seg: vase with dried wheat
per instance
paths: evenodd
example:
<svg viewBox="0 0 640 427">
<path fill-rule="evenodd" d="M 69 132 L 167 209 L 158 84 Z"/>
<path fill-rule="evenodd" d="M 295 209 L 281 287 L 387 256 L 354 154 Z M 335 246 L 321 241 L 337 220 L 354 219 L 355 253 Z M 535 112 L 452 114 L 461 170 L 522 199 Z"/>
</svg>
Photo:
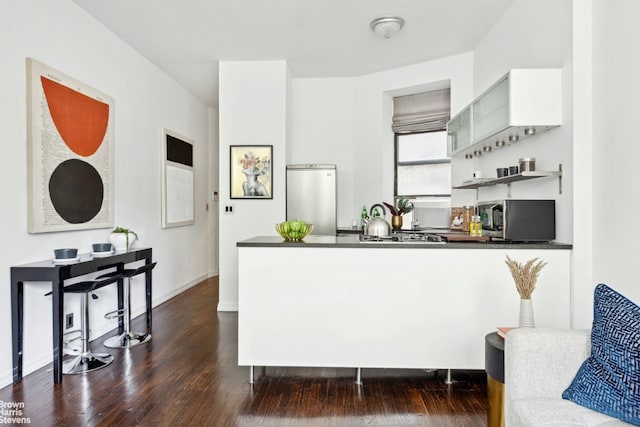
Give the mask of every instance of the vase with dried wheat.
<svg viewBox="0 0 640 427">
<path fill-rule="evenodd" d="M 528 327 L 535 327 L 532 302 L 531 297 L 536 285 L 537 280 L 541 269 L 547 264 L 537 258 L 532 259 L 523 264 L 517 261 L 513 260 L 507 255 L 505 262 L 509 268 L 519 294 L 521 299 L 520 303 L 519 322 L 519 327 L 525 328 Z"/>
</svg>

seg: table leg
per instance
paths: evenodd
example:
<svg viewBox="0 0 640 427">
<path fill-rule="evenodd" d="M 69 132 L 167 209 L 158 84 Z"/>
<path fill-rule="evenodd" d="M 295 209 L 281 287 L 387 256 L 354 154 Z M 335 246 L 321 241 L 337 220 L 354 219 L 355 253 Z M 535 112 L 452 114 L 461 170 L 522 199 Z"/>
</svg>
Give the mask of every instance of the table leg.
<svg viewBox="0 0 640 427">
<path fill-rule="evenodd" d="M 54 383 L 58 383 L 62 382 L 62 368 L 63 330 L 64 300 L 63 281 L 56 282 L 52 282 L 52 312 L 53 334 L 53 367 Z"/>
<path fill-rule="evenodd" d="M 118 313 L 123 313 L 124 307 L 124 281 L 122 278 L 117 281 L 117 303 Z M 121 315 L 117 316 L 118 322 L 118 331 L 120 332 L 124 330 L 124 316 Z M 119 263 L 116 268 L 117 273 L 122 273 L 124 270 L 124 263 Z"/>
<path fill-rule="evenodd" d="M 116 312 L 120 315 L 117 316 L 118 322 L 118 332 L 124 331 L 124 316 L 121 315 L 124 309 L 124 280 L 120 278 L 117 282 L 117 305 L 118 311 Z"/>
<path fill-rule="evenodd" d="M 152 327 L 152 270 L 150 270 L 145 273 L 146 301 L 146 313 L 147 327 L 147 331 L 150 331 Z M 151 263 L 150 259 L 147 263 Z"/>
<path fill-rule="evenodd" d="M 447 374 L 445 382 L 445 384 L 449 384 L 447 385 L 453 384 L 452 378 L 451 375 L 451 368 L 447 369 Z"/>
<path fill-rule="evenodd" d="M 505 427 L 504 406 L 504 384 L 495 379 L 489 375 L 487 375 L 487 398 L 488 402 L 487 419 L 487 423 L 488 427 Z"/>
<path fill-rule="evenodd" d="M 11 307 L 12 329 L 12 348 L 13 370 L 13 383 L 19 383 L 22 379 L 22 373 L 23 337 L 23 282 L 11 279 Z"/>
</svg>

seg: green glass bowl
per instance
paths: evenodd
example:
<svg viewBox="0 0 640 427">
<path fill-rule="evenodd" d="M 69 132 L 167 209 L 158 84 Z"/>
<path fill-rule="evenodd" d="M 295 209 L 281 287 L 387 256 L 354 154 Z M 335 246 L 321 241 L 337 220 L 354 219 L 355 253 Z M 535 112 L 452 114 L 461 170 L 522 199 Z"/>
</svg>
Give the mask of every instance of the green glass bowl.
<svg viewBox="0 0 640 427">
<path fill-rule="evenodd" d="M 313 225 L 302 221 L 286 221 L 275 225 L 275 228 L 279 235 L 287 241 L 300 241 L 302 240 L 311 233 L 313 229 Z"/>
</svg>

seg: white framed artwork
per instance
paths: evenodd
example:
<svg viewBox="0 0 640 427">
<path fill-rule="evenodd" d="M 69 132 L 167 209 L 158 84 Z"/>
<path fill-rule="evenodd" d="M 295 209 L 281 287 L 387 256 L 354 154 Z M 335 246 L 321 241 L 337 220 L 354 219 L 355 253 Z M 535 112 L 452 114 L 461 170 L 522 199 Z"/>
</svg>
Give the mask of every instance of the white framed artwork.
<svg viewBox="0 0 640 427">
<path fill-rule="evenodd" d="M 167 129 L 162 129 L 161 133 L 163 150 L 162 171 L 162 228 L 190 225 L 195 223 L 195 180 L 193 164 L 193 140 L 180 135 Z"/>
<path fill-rule="evenodd" d="M 114 99 L 32 58 L 26 58 L 28 112 L 27 116 L 28 222 L 28 232 L 37 233 L 113 227 L 114 205 Z"/>
</svg>

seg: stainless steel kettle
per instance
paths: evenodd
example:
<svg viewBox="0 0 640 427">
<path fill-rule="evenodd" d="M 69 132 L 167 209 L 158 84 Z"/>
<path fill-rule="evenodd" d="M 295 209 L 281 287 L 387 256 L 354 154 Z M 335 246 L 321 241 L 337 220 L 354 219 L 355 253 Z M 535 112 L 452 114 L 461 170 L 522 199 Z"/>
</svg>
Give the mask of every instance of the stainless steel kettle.
<svg viewBox="0 0 640 427">
<path fill-rule="evenodd" d="M 382 215 L 371 218 L 366 219 L 364 231 L 364 235 L 375 236 L 389 236 L 391 233 L 391 226 L 384 218 L 385 213 L 385 209 L 383 205 L 379 204 L 375 204 L 371 207 L 370 214 L 371 216 L 375 207 L 380 207 L 382 211 Z"/>
</svg>

